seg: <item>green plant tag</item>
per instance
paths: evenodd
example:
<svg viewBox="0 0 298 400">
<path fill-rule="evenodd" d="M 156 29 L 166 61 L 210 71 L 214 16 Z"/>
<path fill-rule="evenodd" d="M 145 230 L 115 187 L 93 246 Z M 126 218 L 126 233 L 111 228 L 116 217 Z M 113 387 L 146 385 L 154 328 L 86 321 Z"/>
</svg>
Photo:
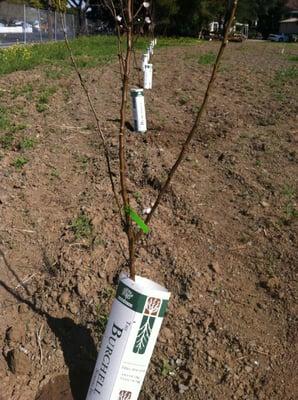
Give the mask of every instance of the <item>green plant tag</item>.
<svg viewBox="0 0 298 400">
<path fill-rule="evenodd" d="M 132 208 L 128 206 L 128 207 L 125 208 L 125 211 L 130 217 L 138 226 L 145 234 L 148 234 L 149 232 L 149 228 L 142 219 Z"/>
</svg>

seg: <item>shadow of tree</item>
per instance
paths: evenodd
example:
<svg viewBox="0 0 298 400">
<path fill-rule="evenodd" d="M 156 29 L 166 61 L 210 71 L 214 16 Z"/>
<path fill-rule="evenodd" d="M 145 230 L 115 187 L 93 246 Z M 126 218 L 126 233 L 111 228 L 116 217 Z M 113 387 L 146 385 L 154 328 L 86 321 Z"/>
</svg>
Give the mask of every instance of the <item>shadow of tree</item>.
<svg viewBox="0 0 298 400">
<path fill-rule="evenodd" d="M 82 325 L 75 323 L 71 318 L 55 318 L 45 311 L 38 308 L 29 300 L 23 297 L 0 279 L 0 286 L 4 289 L 18 301 L 25 304 L 35 313 L 41 316 L 47 320 L 48 325 L 59 341 L 63 352 L 65 363 L 69 370 L 69 379 L 70 393 L 66 394 L 67 389 L 63 389 L 61 393 L 61 397 L 57 398 L 57 394 L 53 393 L 52 398 L 50 393 L 44 398 L 40 393 L 35 400 L 47 399 L 48 400 L 85 400 L 91 378 L 97 355 L 97 351 L 89 329 Z"/>
</svg>

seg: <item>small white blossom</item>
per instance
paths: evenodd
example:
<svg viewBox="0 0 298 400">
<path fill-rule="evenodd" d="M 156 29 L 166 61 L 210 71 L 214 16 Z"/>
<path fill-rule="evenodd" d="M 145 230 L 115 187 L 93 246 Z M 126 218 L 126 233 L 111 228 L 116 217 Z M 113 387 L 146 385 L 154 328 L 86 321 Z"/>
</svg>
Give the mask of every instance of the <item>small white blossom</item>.
<svg viewBox="0 0 298 400">
<path fill-rule="evenodd" d="M 145 8 L 149 8 L 150 4 L 149 2 L 143 2 L 144 9 Z"/>
<path fill-rule="evenodd" d="M 118 15 L 116 18 L 117 21 L 120 22 L 122 21 L 122 17 Z"/>
<path fill-rule="evenodd" d="M 146 17 L 145 20 L 146 23 L 149 24 L 151 23 L 151 19 L 148 17 Z"/>
</svg>

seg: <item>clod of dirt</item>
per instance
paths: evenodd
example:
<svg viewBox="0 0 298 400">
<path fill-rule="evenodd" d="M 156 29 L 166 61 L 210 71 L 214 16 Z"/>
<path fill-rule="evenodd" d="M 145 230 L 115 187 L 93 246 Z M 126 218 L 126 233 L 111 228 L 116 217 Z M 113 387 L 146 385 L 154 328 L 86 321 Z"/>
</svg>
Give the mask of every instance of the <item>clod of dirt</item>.
<svg viewBox="0 0 298 400">
<path fill-rule="evenodd" d="M 69 305 L 69 309 L 71 313 L 75 315 L 79 313 L 79 308 L 76 304 L 72 303 Z"/>
<path fill-rule="evenodd" d="M 37 396 L 35 400 L 73 400 L 73 396 L 72 396 L 68 377 L 64 376 L 58 376 L 58 377 L 52 380 L 46 385 L 43 387 Z"/>
<path fill-rule="evenodd" d="M 261 281 L 261 286 L 270 291 L 277 289 L 280 287 L 280 282 L 279 278 L 278 278 L 274 276 L 266 280 Z"/>
<path fill-rule="evenodd" d="M 81 283 L 78 283 L 77 287 L 77 291 L 80 297 L 85 298 L 87 294 L 87 290 L 84 284 L 80 282 Z"/>
<path fill-rule="evenodd" d="M 59 302 L 61 305 L 65 305 L 69 303 L 70 301 L 71 296 L 69 292 L 68 291 L 64 291 L 66 292 L 63 292 L 59 298 Z"/>
<path fill-rule="evenodd" d="M 12 373 L 19 375 L 26 375 L 30 372 L 31 364 L 30 360 L 27 355 L 26 355 L 22 352 L 16 349 L 12 349 L 14 350 L 9 351 L 7 355 L 7 362 L 8 366 Z"/>
<path fill-rule="evenodd" d="M 180 394 L 184 394 L 188 389 L 188 386 L 187 386 L 183 384 L 179 383 L 178 387 L 179 391 Z"/>
<path fill-rule="evenodd" d="M 211 317 L 207 317 L 203 322 L 203 326 L 206 333 L 208 332 L 210 326 L 213 322 L 213 318 Z"/>
<path fill-rule="evenodd" d="M 157 177 L 153 176 L 150 176 L 147 178 L 147 182 L 152 188 L 156 190 L 160 190 L 161 186 L 161 182 L 160 181 Z"/>
<path fill-rule="evenodd" d="M 24 332 L 22 328 L 20 329 L 17 328 L 19 327 L 9 327 L 6 332 L 6 339 L 9 344 L 21 342 L 24 335 Z"/>
<path fill-rule="evenodd" d="M 265 201 L 261 201 L 261 205 L 265 208 L 267 208 L 271 205 L 269 203 Z"/>
<path fill-rule="evenodd" d="M 252 145 L 253 150 L 258 151 L 263 151 L 264 153 L 265 149 L 265 144 L 261 142 L 253 142 Z"/>
<path fill-rule="evenodd" d="M 273 297 L 282 299 L 284 296 L 284 294 L 281 289 L 281 282 L 279 278 L 275 276 L 268 279 L 264 280 L 260 282 L 261 287 L 262 287 Z"/>
<path fill-rule="evenodd" d="M 222 273 L 221 272 L 221 269 L 218 262 L 216 261 L 214 262 L 209 264 L 209 268 L 214 272 L 218 274 Z"/>
<path fill-rule="evenodd" d="M 166 327 L 164 327 L 162 333 L 162 334 L 165 339 L 165 340 L 169 341 L 173 339 L 174 338 L 174 334 L 173 331 Z"/>
</svg>

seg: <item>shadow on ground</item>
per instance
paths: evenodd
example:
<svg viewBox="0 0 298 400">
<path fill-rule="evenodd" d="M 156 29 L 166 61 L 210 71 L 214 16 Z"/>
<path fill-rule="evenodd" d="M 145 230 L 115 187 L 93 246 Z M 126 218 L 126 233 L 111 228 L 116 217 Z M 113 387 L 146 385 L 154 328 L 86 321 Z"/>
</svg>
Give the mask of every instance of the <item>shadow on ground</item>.
<svg viewBox="0 0 298 400">
<path fill-rule="evenodd" d="M 47 319 L 48 325 L 54 334 L 59 340 L 66 364 L 69 370 L 69 375 L 59 376 L 51 380 L 48 384 L 44 386 L 38 394 L 35 400 L 85 400 L 97 354 L 97 351 L 89 329 L 80 324 L 76 324 L 71 318 L 56 318 L 44 311 L 38 308 L 29 300 L 24 298 L 18 293 L 4 282 L 0 279 L 0 286 L 13 296 L 16 300 L 29 306 L 32 311 Z"/>
</svg>

